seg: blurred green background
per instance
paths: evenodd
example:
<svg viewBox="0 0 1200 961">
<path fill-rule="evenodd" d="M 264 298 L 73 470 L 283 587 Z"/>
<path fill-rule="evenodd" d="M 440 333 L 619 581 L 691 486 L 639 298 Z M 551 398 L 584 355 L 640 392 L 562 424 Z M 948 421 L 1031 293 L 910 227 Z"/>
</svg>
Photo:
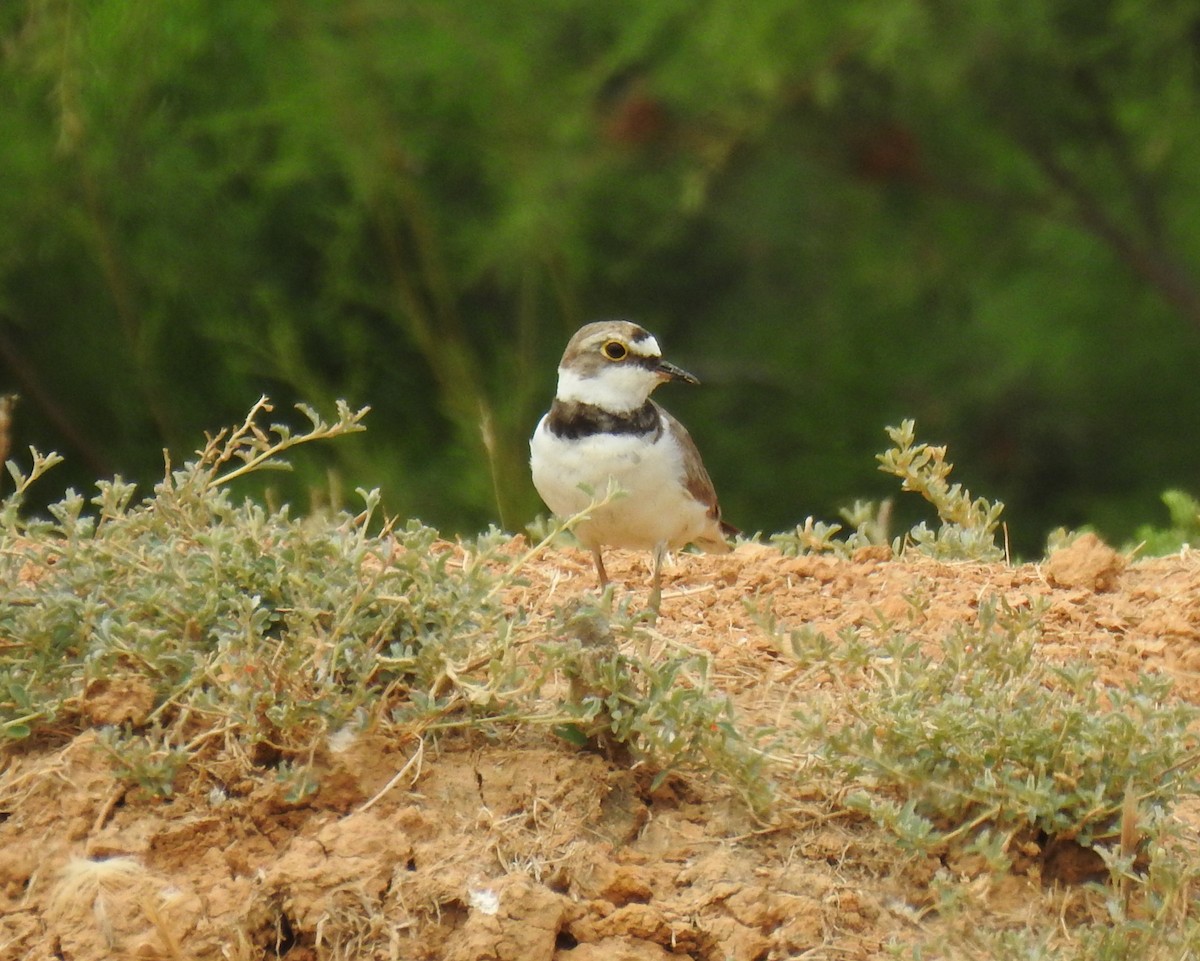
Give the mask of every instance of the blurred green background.
<svg viewBox="0 0 1200 961">
<path fill-rule="evenodd" d="M 914 416 L 921 439 L 949 443 L 958 481 L 1004 502 L 1014 550 L 1036 556 L 1050 527 L 1091 523 L 1117 542 L 1166 512 L 1158 500 L 1165 487 L 1200 488 L 1200 8 L 1193 2 L 1125 0 L 816 0 L 812 2 L 463 0 L 9 0 L 0 11 L 0 390 L 20 393 L 12 440 L 67 455 L 48 494 L 116 472 L 150 483 L 161 475 L 164 446 L 179 460 L 203 443 L 203 431 L 237 421 L 263 391 L 278 402 L 371 404 L 370 431 L 306 454 L 297 476 L 273 478 L 283 496 L 306 501 L 309 490 L 381 486 L 389 511 L 464 533 L 495 522 L 516 530 L 542 509 L 527 477 L 527 438 L 553 393 L 555 364 L 568 337 L 581 323 L 618 315 L 657 332 L 670 358 L 703 378 L 702 388 L 667 387 L 657 396 L 692 428 L 732 521 L 747 531 L 782 529 L 894 488 L 873 464 L 887 425 Z"/>
</svg>

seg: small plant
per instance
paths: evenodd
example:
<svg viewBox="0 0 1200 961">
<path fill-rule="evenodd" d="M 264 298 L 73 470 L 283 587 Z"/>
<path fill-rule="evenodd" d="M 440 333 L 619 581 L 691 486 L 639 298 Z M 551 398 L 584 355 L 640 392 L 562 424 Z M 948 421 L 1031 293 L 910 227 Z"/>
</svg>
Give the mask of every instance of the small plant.
<svg viewBox="0 0 1200 961">
<path fill-rule="evenodd" d="M 1102 686 L 1090 664 L 1047 665 L 1035 656 L 1036 614 L 990 600 L 981 606 L 978 624 L 953 631 L 935 657 L 903 633 L 885 629 L 869 644 L 854 630 L 834 641 L 811 631 L 775 632 L 781 647 L 803 665 L 829 671 L 838 695 L 797 715 L 800 736 L 817 755 L 817 768 L 850 791 L 848 805 L 869 815 L 908 850 L 941 854 L 951 850 L 979 855 L 994 868 L 1006 867 L 1021 844 L 1039 836 L 1069 839 L 1087 847 L 1112 843 L 1120 834 L 1122 810 L 1129 794 L 1141 811 L 1159 810 L 1200 788 L 1191 768 L 1196 739 L 1187 731 L 1200 715 L 1194 707 L 1169 702 L 1166 681 L 1145 675 L 1126 689 Z"/>
<path fill-rule="evenodd" d="M 792 531 L 781 532 L 771 535 L 770 540 L 784 555 L 793 556 L 816 554 L 827 554 L 846 559 L 862 544 L 856 532 L 852 532 L 840 540 L 837 535 L 843 531 L 843 525 L 817 521 L 811 515 Z"/>
<path fill-rule="evenodd" d="M 892 501 L 886 500 L 881 504 L 858 500 L 849 508 L 843 508 L 839 513 L 852 529 L 842 540 L 835 536 L 843 530 L 842 525 L 815 521 L 811 516 L 793 531 L 772 535 L 770 541 L 785 555 L 795 555 L 828 553 L 841 558 L 848 558 L 860 548 L 888 543 L 887 533 L 891 515 Z"/>
<path fill-rule="evenodd" d="M 946 448 L 915 443 L 915 422 L 907 419 L 898 427 L 888 427 L 887 432 L 894 446 L 877 457 L 881 470 L 901 478 L 903 490 L 917 492 L 936 509 L 941 526 L 935 533 L 921 523 L 904 538 L 923 553 L 945 559 L 1000 560 L 1004 553 L 994 544 L 1003 504 L 971 497 L 970 492 L 957 483 L 949 484 L 946 479 L 954 467 L 946 459 Z M 898 540 L 894 548 L 898 554 L 904 542 Z"/>
<path fill-rule="evenodd" d="M 167 743 L 161 730 L 152 730 L 142 734 L 133 733 L 129 728 L 122 729 L 107 727 L 99 731 L 98 744 L 114 760 L 116 776 L 135 783 L 150 795 L 168 797 L 173 793 L 175 779 L 190 759 L 186 749 Z"/>
</svg>

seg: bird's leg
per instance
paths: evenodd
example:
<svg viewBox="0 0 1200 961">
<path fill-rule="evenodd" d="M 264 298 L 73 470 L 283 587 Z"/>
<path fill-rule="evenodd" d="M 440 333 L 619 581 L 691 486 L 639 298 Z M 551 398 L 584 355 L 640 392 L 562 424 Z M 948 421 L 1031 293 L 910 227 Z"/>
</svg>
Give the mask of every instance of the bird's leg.
<svg viewBox="0 0 1200 961">
<path fill-rule="evenodd" d="M 659 611 L 661 600 L 661 568 L 666 549 L 666 543 L 660 543 L 654 548 L 653 559 L 653 567 L 652 588 L 649 600 L 649 607 L 656 615 Z"/>
<path fill-rule="evenodd" d="M 602 559 L 601 549 L 598 547 L 593 549 L 593 554 L 598 576 L 601 591 L 608 585 L 609 581 Z"/>
</svg>

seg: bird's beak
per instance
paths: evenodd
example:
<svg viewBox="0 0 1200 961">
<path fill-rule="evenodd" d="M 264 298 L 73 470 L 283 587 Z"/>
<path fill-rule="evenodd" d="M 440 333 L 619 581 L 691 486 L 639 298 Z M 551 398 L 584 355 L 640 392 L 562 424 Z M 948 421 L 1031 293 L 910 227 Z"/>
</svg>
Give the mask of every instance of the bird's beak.
<svg viewBox="0 0 1200 961">
<path fill-rule="evenodd" d="M 677 366 L 666 361 L 660 361 L 656 369 L 659 375 L 665 380 L 679 380 L 689 384 L 695 385 L 700 383 L 699 379 L 690 373 Z"/>
</svg>

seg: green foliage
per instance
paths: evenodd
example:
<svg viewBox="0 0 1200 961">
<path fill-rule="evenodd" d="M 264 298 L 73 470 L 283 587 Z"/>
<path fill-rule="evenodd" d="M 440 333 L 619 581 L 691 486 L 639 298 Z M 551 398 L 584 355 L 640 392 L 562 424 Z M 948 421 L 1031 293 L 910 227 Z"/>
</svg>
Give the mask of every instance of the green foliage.
<svg viewBox="0 0 1200 961">
<path fill-rule="evenodd" d="M 1193 771 L 1195 737 L 1187 731 L 1199 716 L 1195 708 L 1170 701 L 1165 680 L 1145 675 L 1125 689 L 1101 684 L 1090 664 L 1050 665 L 1036 655 L 1036 613 L 1016 611 L 993 599 L 981 605 L 978 624 L 956 629 L 933 654 L 901 632 L 883 624 L 874 638 L 849 630 L 835 641 L 809 631 L 776 632 L 781 648 L 806 668 L 829 672 L 837 695 L 798 713 L 799 737 L 813 745 L 817 770 L 846 786 L 848 805 L 869 815 L 908 850 L 933 854 L 953 850 L 980 855 L 993 867 L 1005 867 L 1018 844 L 1040 833 L 1092 846 L 1115 839 L 1127 793 L 1142 812 L 1161 812 L 1200 788 Z"/>
<path fill-rule="evenodd" d="M 1170 522 L 1169 527 L 1163 528 L 1147 524 L 1138 527 L 1134 534 L 1134 543 L 1129 548 L 1138 547 L 1146 554 L 1156 556 L 1177 552 L 1186 546 L 1200 544 L 1200 501 L 1182 490 L 1168 490 L 1162 494 L 1161 500 L 1167 507 Z"/>
</svg>

